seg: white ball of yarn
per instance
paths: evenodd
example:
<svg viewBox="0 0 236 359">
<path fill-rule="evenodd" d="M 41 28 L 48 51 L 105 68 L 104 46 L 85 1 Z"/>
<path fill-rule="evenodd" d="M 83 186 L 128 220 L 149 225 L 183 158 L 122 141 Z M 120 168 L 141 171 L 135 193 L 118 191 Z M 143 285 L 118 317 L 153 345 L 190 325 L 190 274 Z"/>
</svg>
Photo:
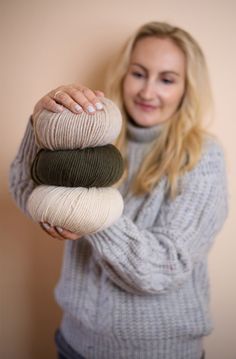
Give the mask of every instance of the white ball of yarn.
<svg viewBox="0 0 236 359">
<path fill-rule="evenodd" d="M 29 213 L 36 222 L 47 222 L 53 226 L 59 226 L 75 233 L 82 235 L 95 233 L 108 227 L 116 221 L 121 216 L 123 209 L 123 198 L 117 189 L 111 187 L 101 188 L 87 188 L 79 187 L 75 188 L 50 186 L 40 185 L 34 189 L 28 199 L 27 208 Z"/>
<path fill-rule="evenodd" d="M 37 143 L 39 147 L 52 150 L 63 149 L 73 149 L 89 147 L 101 146 L 113 143 L 120 133 L 122 122 L 122 117 L 119 109 L 110 99 L 102 98 L 101 101 L 104 107 L 103 110 L 97 111 L 92 116 L 83 111 L 81 114 L 75 114 L 66 109 L 60 113 L 55 113 L 44 110 L 34 119 L 34 130 Z"/>
</svg>

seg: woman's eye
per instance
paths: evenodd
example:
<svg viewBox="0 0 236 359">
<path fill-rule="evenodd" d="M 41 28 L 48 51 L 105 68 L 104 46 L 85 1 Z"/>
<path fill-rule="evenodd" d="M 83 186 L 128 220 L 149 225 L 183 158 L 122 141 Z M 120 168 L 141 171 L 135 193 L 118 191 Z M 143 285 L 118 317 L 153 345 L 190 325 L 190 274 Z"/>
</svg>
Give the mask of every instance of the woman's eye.
<svg viewBox="0 0 236 359">
<path fill-rule="evenodd" d="M 164 84 L 171 84 L 175 82 L 171 79 L 165 78 L 164 78 L 161 80 Z"/>
<path fill-rule="evenodd" d="M 143 74 L 139 72 L 135 72 L 137 71 L 133 72 L 132 71 L 132 76 L 137 77 L 135 78 L 140 78 L 144 77 L 144 74 Z"/>
</svg>

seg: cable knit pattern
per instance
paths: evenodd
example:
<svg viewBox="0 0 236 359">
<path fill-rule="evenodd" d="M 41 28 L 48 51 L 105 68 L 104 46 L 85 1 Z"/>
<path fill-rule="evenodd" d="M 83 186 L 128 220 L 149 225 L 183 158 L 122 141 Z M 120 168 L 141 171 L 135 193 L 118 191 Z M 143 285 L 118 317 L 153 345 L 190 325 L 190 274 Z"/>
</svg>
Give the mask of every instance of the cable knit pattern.
<svg viewBox="0 0 236 359">
<path fill-rule="evenodd" d="M 94 234 L 85 236 L 79 241 L 66 241 L 62 273 L 55 292 L 57 301 L 64 310 L 64 315 L 61 327 L 62 334 L 72 348 L 88 359 L 200 359 L 202 350 L 202 337 L 211 333 L 212 325 L 209 313 L 207 263 L 207 256 L 214 239 L 224 223 L 227 213 L 227 189 L 224 159 L 222 149 L 216 141 L 210 138 L 206 141 L 201 159 L 197 166 L 182 178 L 182 192 L 172 201 L 168 200 L 165 195 L 166 179 L 162 179 L 152 193 L 137 197 L 129 193 L 129 186 L 145 154 L 150 148 L 160 128 L 150 129 L 139 129 L 129 126 L 130 139 L 128 148 L 129 164 L 129 177 L 120 190 L 124 198 L 125 206 L 123 214 L 111 227 Z M 25 137 L 17 158 L 21 158 L 21 162 L 15 159 L 11 168 L 10 185 L 11 191 L 18 205 L 25 209 L 26 193 L 30 192 L 31 182 L 27 185 L 26 178 L 29 172 L 28 168 L 29 162 L 28 155 L 34 148 L 33 140 L 27 140 L 29 133 Z M 15 176 L 18 172 L 18 182 Z M 23 185 L 20 178 L 24 178 Z"/>
</svg>

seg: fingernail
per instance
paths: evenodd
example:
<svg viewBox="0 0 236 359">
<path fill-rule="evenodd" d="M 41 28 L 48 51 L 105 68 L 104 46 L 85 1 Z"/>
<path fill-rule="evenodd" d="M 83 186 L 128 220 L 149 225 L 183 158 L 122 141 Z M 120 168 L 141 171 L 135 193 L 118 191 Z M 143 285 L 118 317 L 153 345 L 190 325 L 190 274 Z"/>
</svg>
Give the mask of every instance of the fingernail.
<svg viewBox="0 0 236 359">
<path fill-rule="evenodd" d="M 55 227 L 58 232 L 61 233 L 63 232 L 63 229 L 61 227 L 57 226 Z"/>
<path fill-rule="evenodd" d="M 95 110 L 93 106 L 91 105 L 90 104 L 87 108 L 88 112 L 91 113 L 95 112 Z"/>
<path fill-rule="evenodd" d="M 96 109 L 99 110 L 103 109 L 103 104 L 100 102 L 99 102 L 95 104 Z"/>
<path fill-rule="evenodd" d="M 45 223 L 42 223 L 42 226 L 47 230 L 49 230 L 51 228 L 49 224 Z"/>
<path fill-rule="evenodd" d="M 78 104 L 75 105 L 75 110 L 79 112 L 82 110 L 82 107 Z"/>
</svg>

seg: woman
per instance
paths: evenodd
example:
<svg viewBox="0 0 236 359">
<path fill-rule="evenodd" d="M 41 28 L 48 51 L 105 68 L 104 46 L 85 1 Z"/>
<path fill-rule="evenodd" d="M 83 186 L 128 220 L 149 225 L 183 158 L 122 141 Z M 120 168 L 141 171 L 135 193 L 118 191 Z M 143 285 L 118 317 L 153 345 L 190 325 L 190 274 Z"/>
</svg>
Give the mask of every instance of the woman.
<svg viewBox="0 0 236 359">
<path fill-rule="evenodd" d="M 60 228 L 54 228 L 48 223 L 41 224 L 48 234 L 59 239 L 66 239 L 62 275 L 56 289 L 56 298 L 64 313 L 61 325 L 56 335 L 56 341 L 60 358 L 133 359 L 203 359 L 203 338 L 211 332 L 212 328 L 208 307 L 207 256 L 214 239 L 224 223 L 227 213 L 227 187 L 223 152 L 216 140 L 204 131 L 202 122 L 210 102 L 210 91 L 204 55 L 195 40 L 185 31 L 165 23 L 152 22 L 141 27 L 129 40 L 109 75 L 106 96 L 114 100 L 120 107 L 125 122 L 117 144 L 127 161 L 127 176 L 119 188 L 125 203 L 124 213 L 118 221 L 109 228 L 98 233 L 80 238 L 75 234 Z M 44 108 L 55 112 L 60 111 L 65 107 L 74 112 L 86 111 L 92 115 L 103 108 L 100 100 L 104 93 L 93 91 L 83 86 L 70 85 L 60 87 L 50 92 L 36 104 L 32 119 Z M 12 165 L 10 188 L 17 203 L 25 211 L 26 201 L 34 186 L 30 178 L 29 169 L 37 149 L 34 141 L 31 122 L 29 123 L 18 154 Z"/>
</svg>

